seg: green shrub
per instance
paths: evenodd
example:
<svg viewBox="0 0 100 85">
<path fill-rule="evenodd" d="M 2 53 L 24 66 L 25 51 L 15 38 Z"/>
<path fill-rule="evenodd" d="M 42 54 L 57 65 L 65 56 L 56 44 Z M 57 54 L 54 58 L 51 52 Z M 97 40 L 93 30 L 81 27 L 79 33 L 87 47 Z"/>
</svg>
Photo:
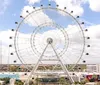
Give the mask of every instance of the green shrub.
<svg viewBox="0 0 100 85">
<path fill-rule="evenodd" d="M 85 82 L 77 82 L 79 81 L 73 83 L 76 85 L 78 84 L 82 85 L 85 85 L 87 83 Z"/>
<path fill-rule="evenodd" d="M 10 82 L 10 78 L 0 78 L 0 80 L 4 81 L 6 83 L 4 84 L 9 84 Z"/>
<path fill-rule="evenodd" d="M 15 83 L 15 85 L 24 85 L 24 83 L 20 80 L 16 80 Z"/>
</svg>

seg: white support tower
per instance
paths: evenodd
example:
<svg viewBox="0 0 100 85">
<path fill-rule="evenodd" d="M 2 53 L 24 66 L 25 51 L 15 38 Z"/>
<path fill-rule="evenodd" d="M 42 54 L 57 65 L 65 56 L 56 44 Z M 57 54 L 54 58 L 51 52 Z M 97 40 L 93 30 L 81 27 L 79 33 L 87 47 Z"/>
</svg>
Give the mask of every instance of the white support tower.
<svg viewBox="0 0 100 85">
<path fill-rule="evenodd" d="M 55 49 L 54 46 L 52 45 L 53 44 L 53 39 L 52 38 L 49 38 L 47 39 L 47 44 L 41 55 L 37 63 L 35 66 L 35 67 L 34 66 L 26 82 L 24 83 L 24 85 L 29 85 L 29 82 L 32 77 L 32 76 L 35 75 L 39 66 L 39 64 L 45 60 L 45 61 L 51 61 L 54 62 L 56 61 L 59 62 L 60 65 L 63 71 L 65 73 L 65 75 L 67 75 L 68 78 L 68 77 L 71 83 L 74 83 L 74 80 L 73 80 L 72 76 L 70 76 L 69 71 L 67 69 L 66 66 L 63 64 L 62 60 L 60 59 L 60 56 L 58 56 L 58 54 Z M 55 56 L 55 59 L 48 59 L 46 58 L 46 59 L 43 56 L 45 53 L 48 47 L 48 46 L 51 46 L 52 50 L 55 53 L 56 56 Z M 47 74 L 51 74 L 52 70 L 50 71 L 50 70 L 47 72 Z M 57 73 L 57 72 L 56 72 Z M 52 74 L 53 75 L 53 74 Z M 57 74 L 56 74 L 57 75 Z M 58 75 L 59 75 L 59 74 Z"/>
</svg>

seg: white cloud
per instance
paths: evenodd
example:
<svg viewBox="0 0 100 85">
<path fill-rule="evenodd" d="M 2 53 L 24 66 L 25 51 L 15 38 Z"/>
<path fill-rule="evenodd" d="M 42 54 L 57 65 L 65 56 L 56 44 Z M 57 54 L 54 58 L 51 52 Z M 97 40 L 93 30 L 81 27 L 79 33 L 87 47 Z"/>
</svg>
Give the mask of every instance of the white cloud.
<svg viewBox="0 0 100 85">
<path fill-rule="evenodd" d="M 7 8 L 10 2 L 10 0 L 0 0 L 0 14 L 3 14 Z"/>
<path fill-rule="evenodd" d="M 22 10 L 21 14 L 23 17 L 27 17 L 25 16 L 30 15 L 26 18 L 25 23 L 26 23 L 30 25 L 31 26 L 37 26 L 46 22 L 51 22 L 51 19 L 42 11 L 44 10 L 36 11 L 35 10 L 39 9 L 40 8 L 33 9 L 33 7 L 29 6 L 25 6 Z M 35 11 L 35 12 L 29 15 L 29 14 L 30 13 L 32 12 L 34 11 Z M 27 11 L 28 9 L 28 12 L 30 12 L 28 13 L 25 12 Z"/>
<path fill-rule="evenodd" d="M 100 61 L 97 61 L 97 59 L 93 61 L 91 61 L 91 56 L 92 58 L 96 56 L 96 58 L 97 56 L 99 60 L 100 59 L 98 55 L 100 55 L 99 51 L 98 51 L 100 47 L 99 42 L 100 44 L 100 29 L 97 28 L 100 28 L 100 25 L 95 25 L 97 26 L 91 26 L 86 29 L 89 29 L 89 32 L 87 32 L 86 36 L 90 36 L 91 38 L 91 40 L 90 40 L 86 43 L 91 45 L 91 48 L 86 50 L 87 53 L 87 50 L 90 54 L 90 56 L 88 56 L 88 59 L 84 54 L 83 59 L 87 60 L 87 62 L 92 63 L 96 63 Z M 67 63 L 74 62 L 75 62 L 73 56 L 78 56 L 79 52 L 80 51 L 76 51 L 76 49 L 80 49 L 81 44 L 80 39 L 82 42 L 82 40 L 77 31 L 79 30 L 75 30 L 76 28 L 76 26 L 74 26 L 70 25 L 67 29 L 69 30 L 70 27 L 70 31 L 68 31 L 68 35 L 69 34 L 73 33 L 72 37 L 70 34 L 70 40 L 74 43 L 70 45 L 70 48 L 66 55 L 65 54 L 64 59 Z M 36 44 L 39 51 L 42 52 L 43 47 L 46 45 L 47 36 L 53 37 L 52 38 L 57 41 L 55 41 L 54 40 L 54 45 L 58 44 L 56 42 L 58 41 L 59 42 L 63 44 L 63 38 L 62 34 L 60 37 L 60 33 L 56 30 L 53 30 L 43 33 L 43 35 L 39 34 L 37 35 Z M 26 43 L 30 44 L 30 40 L 28 39 L 24 39 L 26 40 L 19 39 L 19 42 L 17 43 L 22 43 L 18 47 L 21 49 L 25 49 L 20 52 L 20 55 L 25 57 L 25 61 L 27 61 L 27 63 L 33 63 L 33 60 L 35 64 L 38 58 L 34 53 L 32 55 L 32 49 L 30 47 L 32 46 L 28 45 L 26 46 L 24 43 Z M 44 23 L 42 22 L 49 21 L 47 22 L 52 22 L 52 21 L 43 11 L 42 9 L 41 11 L 37 12 L 33 14 L 32 14 L 26 18 L 25 23 L 29 24 L 31 26 L 36 26 L 42 24 Z M 70 10 L 69 11 L 73 10 L 74 12 L 75 10 L 74 15 L 80 14 L 81 16 L 83 13 L 83 7 L 82 9 L 81 5 L 83 2 L 83 1 L 76 3 L 78 2 L 72 2 L 74 3 L 70 2 L 73 0 L 69 0 L 67 4 L 66 2 L 65 4 L 66 0 L 63 1 L 59 0 L 60 1 L 56 0 L 55 0 L 57 4 L 61 4 L 60 7 L 63 8 L 64 6 L 68 6 L 67 9 L 69 6 Z M 5 53 L 5 51 L 7 55 L 9 53 L 9 47 L 6 47 L 10 44 L 14 42 L 10 40 L 9 41 L 9 37 L 10 35 L 14 36 L 14 33 L 13 33 L 9 30 L 5 31 L 1 31 L 0 34 L 0 40 L 2 40 L 3 44 L 3 50 L 4 48 L 3 55 L 4 56 L 7 56 Z M 29 14 L 25 12 L 28 10 L 30 14 L 33 10 L 34 11 L 33 7 L 27 6 L 25 6 L 22 10 L 21 14 L 24 18 L 25 17 Z M 28 38 L 32 35 L 29 34 L 19 33 L 19 36 L 22 37 Z M 15 54 L 12 59 L 11 57 L 10 63 L 14 63 L 13 62 L 14 59 L 18 60 L 17 56 Z M 13 47 L 10 51 L 14 51 L 14 49 Z M 7 61 L 7 58 L 5 57 L 4 57 L 4 61 L 5 59 L 6 58 Z M 67 54 L 69 58 L 66 57 Z M 6 63 L 4 62 L 8 63 L 6 61 L 3 62 Z M 40 8 L 35 8 L 38 9 Z M 41 43 L 42 41 L 42 45 Z M 72 52 L 73 50 L 73 54 Z M 75 11 L 76 10 L 78 11 Z"/>
<path fill-rule="evenodd" d="M 8 38 L 12 36 L 13 38 L 14 34 L 12 31 L 8 30 L 5 31 L 0 31 L 0 42 L 1 40 L 3 44 L 8 45 L 13 42 L 11 41 L 13 40 L 11 40 Z M 6 35 L 7 35 L 7 36 L 6 37 Z"/>
<path fill-rule="evenodd" d="M 90 8 L 91 8 L 91 10 L 98 12 L 100 12 L 100 0 L 88 0 Z"/>
<path fill-rule="evenodd" d="M 49 0 L 51 1 L 55 1 L 57 5 L 58 4 L 60 7 L 61 8 L 67 7 L 68 11 L 74 10 L 72 11 L 74 11 L 74 15 L 82 15 L 84 12 L 84 8 L 83 10 L 82 4 L 90 3 L 89 4 L 90 9 L 96 12 L 100 12 L 100 0 Z"/>
<path fill-rule="evenodd" d="M 75 16 L 79 16 L 77 15 L 81 16 L 84 12 L 84 10 L 82 6 L 81 6 L 84 2 L 85 4 L 85 0 L 49 0 L 51 1 L 55 1 L 56 3 L 57 4 L 58 4 L 61 9 L 64 9 L 64 7 L 67 7 L 67 11 L 69 12 L 74 11 L 73 15 Z"/>
<path fill-rule="evenodd" d="M 86 36 L 90 36 L 90 40 L 87 40 L 86 45 L 91 45 L 91 47 L 86 49 L 85 52 L 89 52 L 89 54 L 91 55 L 87 56 L 84 54 L 85 55 L 81 58 L 87 61 L 87 63 L 99 63 L 100 57 L 99 58 L 100 52 L 99 53 L 100 49 L 100 44 L 99 46 L 100 40 L 100 25 L 96 25 L 94 26 L 90 26 L 86 28 L 89 30 L 87 33 L 85 33 Z M 64 56 L 63 61 L 69 63 L 73 63 L 73 62 L 75 63 L 78 57 L 77 57 L 74 59 L 75 56 L 79 56 L 77 55 L 81 52 L 77 50 L 79 50 L 81 46 L 81 42 L 79 42 L 80 36 L 78 36 L 78 32 L 77 31 L 79 30 L 75 30 L 76 28 L 72 26 L 69 26 L 68 30 L 68 34 L 73 34 L 72 36 L 70 35 L 70 40 L 74 43 L 70 45 L 70 47 Z M 30 39 L 29 41 L 30 36 L 32 35 L 28 34 L 19 33 L 19 37 L 23 37 L 23 40 L 19 38 L 19 42 L 17 43 L 23 43 L 23 44 L 18 45 L 19 47 L 19 49 L 26 49 L 21 51 L 20 51 L 20 55 L 23 56 L 24 60 L 28 63 L 32 63 L 34 61 L 35 64 L 36 62 L 39 57 L 38 57 L 34 54 L 32 54 L 32 48 L 31 50 L 29 43 L 30 45 Z M 63 37 L 60 33 L 59 31 L 55 30 L 51 30 L 46 32 L 41 35 L 42 34 L 39 34 L 36 36 L 36 40 L 38 51 L 42 52 L 41 49 L 45 49 L 42 47 L 45 47 L 47 38 L 49 38 L 46 36 L 52 37 L 54 40 L 54 45 L 57 45 L 57 41 L 63 44 L 64 44 L 63 41 Z M 7 57 L 6 59 L 9 49 L 10 48 L 6 46 L 9 45 L 7 44 L 14 43 L 9 40 L 8 39 L 9 36 L 15 34 L 8 30 L 6 31 L 4 31 L 0 32 L 0 36 L 1 36 L 0 38 L 4 44 L 3 43 L 2 49 L 3 47 L 3 53 L 2 53 L 4 57 L 3 58 L 5 61 L 2 62 L 7 63 Z M 12 59 L 12 56 L 10 56 L 10 63 L 13 63 L 14 60 L 17 60 L 18 62 L 16 63 L 19 63 L 19 61 L 18 59 L 16 55 L 14 55 Z M 11 51 L 9 52 L 13 52 L 14 50 L 14 48 L 13 48 L 9 50 Z M 24 44 L 25 43 L 28 43 L 26 44 L 28 45 Z M 25 40 L 24 38 L 25 36 Z M 27 37 L 28 39 L 26 39 Z M 5 54 L 6 52 L 6 56 Z M 68 55 L 68 59 L 67 57 Z M 3 37 L 4 36 L 6 37 Z M 59 53 L 59 50 L 58 51 Z"/>
<path fill-rule="evenodd" d="M 13 61 L 16 60 L 18 64 L 21 64 L 20 60 L 18 59 L 17 55 L 16 56 L 15 47 L 14 47 L 14 37 L 15 37 L 15 32 L 9 30 L 5 30 L 5 31 L 0 31 L 0 49 L 1 51 L 0 51 L 0 56 L 2 56 L 2 62 L 3 64 L 7 64 L 10 63 L 10 64 L 14 64 L 14 62 Z M 20 49 L 22 48 L 22 49 L 26 49 L 27 48 L 27 50 L 24 51 L 24 50 L 21 51 L 20 53 L 20 56 L 22 56 L 25 55 L 26 57 L 25 58 L 26 61 L 28 59 L 29 61 L 27 63 L 30 63 L 31 62 L 32 64 L 33 60 L 35 60 L 36 59 L 37 60 L 38 59 L 33 57 L 33 55 L 35 56 L 34 54 L 32 55 L 30 53 L 29 51 L 30 51 L 30 49 L 28 49 L 30 45 L 27 44 L 27 47 L 25 43 L 29 42 L 29 39 L 26 40 L 26 39 L 21 39 L 21 38 L 19 38 L 19 42 L 18 43 L 22 43 L 21 45 L 20 44 L 18 46 L 20 46 Z M 20 33 L 20 35 L 21 37 L 28 38 L 30 37 L 30 34 L 23 34 L 23 33 Z M 10 55 L 10 53 L 14 53 L 14 55 Z M 9 39 L 9 37 L 11 37 L 12 36 L 12 39 Z M 12 45 L 12 47 L 9 47 L 9 45 Z M 29 58 L 28 54 L 31 55 Z M 29 50 L 29 51 L 26 51 Z M 22 53 L 22 52 L 24 52 Z M 28 48 L 27 48 L 28 47 Z M 34 59 L 33 58 L 34 58 Z M 15 64 L 16 64 L 16 63 Z"/>
<path fill-rule="evenodd" d="M 100 26 L 100 25 L 96 25 L 88 27 L 89 32 L 88 30 L 87 34 L 91 36 L 92 39 L 100 39 L 100 28 L 99 30 Z"/>
<path fill-rule="evenodd" d="M 38 3 L 42 0 L 27 0 L 29 4 L 33 4 L 32 5 L 36 3 Z"/>
<path fill-rule="evenodd" d="M 90 44 L 88 45 L 92 46 L 85 51 L 89 52 L 90 55 L 88 56 L 84 56 L 84 57 L 88 62 L 86 63 L 95 63 L 100 64 L 99 59 L 100 61 L 100 55 L 99 57 L 100 53 L 100 43 L 99 45 L 100 41 L 100 28 L 99 30 L 100 26 L 100 25 L 93 25 L 95 26 L 91 26 L 87 27 L 88 31 L 86 34 L 86 36 L 89 36 L 90 38 L 91 39 L 87 41 L 87 45 Z"/>
<path fill-rule="evenodd" d="M 2 63 L 5 64 L 9 63 L 13 63 L 14 60 L 19 58 L 15 57 L 10 57 L 10 51 L 15 51 L 14 50 L 14 48 L 13 48 L 10 50 L 9 45 L 12 44 L 13 45 L 14 44 L 13 41 L 15 40 L 11 39 L 8 38 L 12 36 L 13 38 L 15 33 L 9 30 L 4 30 L 6 31 L 0 31 L 0 48 L 1 52 L 0 50 L 0 55 L 2 58 Z M 8 60 L 8 58 L 9 58 L 9 59 Z"/>
</svg>

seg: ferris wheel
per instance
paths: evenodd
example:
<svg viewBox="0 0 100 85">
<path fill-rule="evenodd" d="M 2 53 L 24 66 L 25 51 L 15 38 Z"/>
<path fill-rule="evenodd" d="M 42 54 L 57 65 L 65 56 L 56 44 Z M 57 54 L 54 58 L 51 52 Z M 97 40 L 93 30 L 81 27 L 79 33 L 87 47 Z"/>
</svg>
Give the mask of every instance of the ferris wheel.
<svg viewBox="0 0 100 85">
<path fill-rule="evenodd" d="M 63 8 L 65 9 L 61 9 L 60 10 L 59 5 L 53 6 L 52 7 L 50 3 L 49 5 L 45 7 L 46 6 L 41 5 L 40 7 L 31 7 L 31 10 L 25 10 L 24 14 L 19 17 L 22 19 L 20 23 L 16 22 L 14 23 L 17 24 L 18 24 L 18 26 L 16 30 L 11 29 L 13 30 L 11 31 L 15 31 L 14 41 L 15 53 L 16 53 L 18 58 L 23 65 L 29 70 L 30 70 L 30 74 L 28 80 L 32 78 L 32 75 L 35 75 L 37 71 L 38 66 L 41 65 L 55 65 L 54 67 L 57 66 L 57 65 L 61 65 L 61 67 L 64 72 L 68 77 L 71 82 L 74 82 L 73 78 L 70 76 L 69 71 L 66 67 L 67 64 L 71 64 L 74 65 L 70 68 L 72 69 L 79 63 L 85 63 L 86 61 L 82 59 L 82 56 L 85 54 L 85 55 L 89 55 L 89 53 L 85 53 L 85 50 L 86 45 L 85 43 L 86 39 L 90 39 L 90 37 L 85 37 L 85 36 L 84 32 L 88 31 L 87 29 L 83 28 L 85 23 L 83 22 L 79 22 L 79 16 L 74 15 L 74 11 L 72 11 L 68 12 L 66 7 Z M 33 69 L 29 69 L 29 67 L 25 65 L 32 64 L 34 65 Z M 50 69 L 50 71 L 46 72 L 46 74 L 54 74 L 58 72 L 53 73 Z M 86 46 L 90 47 L 90 45 L 88 45 Z M 26 85 L 28 85 L 27 83 L 26 81 Z M 53 69 L 54 72 L 54 68 L 53 67 Z"/>
</svg>

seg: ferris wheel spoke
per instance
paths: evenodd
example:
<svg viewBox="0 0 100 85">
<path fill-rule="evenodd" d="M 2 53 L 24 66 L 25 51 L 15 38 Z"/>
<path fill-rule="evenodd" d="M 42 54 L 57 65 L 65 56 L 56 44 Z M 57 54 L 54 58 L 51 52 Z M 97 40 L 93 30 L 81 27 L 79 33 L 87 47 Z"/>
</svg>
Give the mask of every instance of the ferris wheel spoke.
<svg viewBox="0 0 100 85">
<path fill-rule="evenodd" d="M 24 61 L 28 62 L 27 61 L 27 59 L 34 58 L 32 53 L 30 54 L 31 53 L 27 54 L 23 54 L 19 52 L 21 56 L 25 56 L 23 57 Z M 26 53 L 28 53 L 27 51 Z M 34 53 L 34 55 L 35 55 L 35 54 Z M 29 56 L 30 56 L 30 57 L 29 58 Z"/>
<path fill-rule="evenodd" d="M 31 13 L 25 20 L 26 22 L 29 23 L 29 21 L 27 19 L 30 19 L 30 16 L 32 20 L 35 21 L 35 23 L 38 26 L 39 24 L 37 23 L 37 21 L 32 17 Z M 34 22 L 33 23 L 34 23 Z"/>
<path fill-rule="evenodd" d="M 69 31 L 77 29 L 73 27 L 71 28 L 66 28 L 66 31 Z M 78 30 L 79 29 L 81 28 L 81 31 L 84 31 L 81 26 L 76 26 Z M 73 26 L 73 25 L 72 24 L 72 26 Z"/>
<path fill-rule="evenodd" d="M 25 54 L 24 54 L 20 52 L 19 52 L 21 56 L 25 56 L 22 58 L 27 58 L 30 59 L 32 57 L 34 57 L 32 56 L 36 54 L 32 53 L 34 54 L 31 53 L 31 55 L 29 52 L 25 52 Z M 27 62 L 27 60 L 25 59 L 24 60 Z M 30 55 L 30 58 L 29 57 Z"/>
<path fill-rule="evenodd" d="M 45 23 L 51 22 L 50 23 L 55 23 L 55 21 L 51 19 L 47 21 L 47 18 L 48 16 L 45 13 L 44 9 L 42 9 L 43 13 L 45 14 L 44 16 L 44 21 L 45 21 Z M 46 17 L 47 16 L 47 17 Z"/>
<path fill-rule="evenodd" d="M 77 60 L 72 68 L 73 70 L 75 67 L 79 62 L 79 61 L 84 60 L 82 57 L 82 53 L 80 58 L 79 56 L 78 62 Z"/>
<path fill-rule="evenodd" d="M 81 52 L 83 50 L 81 49 L 76 49 L 72 48 L 72 51 L 76 51 Z"/>
<path fill-rule="evenodd" d="M 30 14 L 32 20 L 36 22 L 34 23 L 38 24 L 36 25 L 39 26 L 38 22 L 32 17 L 34 16 Z"/>
<path fill-rule="evenodd" d="M 27 46 L 31 44 L 30 43 L 20 43 L 18 41 L 17 45 L 17 46 L 19 46 L 22 45 L 20 46 L 25 45 L 26 44 Z M 18 44 L 19 44 L 21 44 L 19 45 Z"/>
<path fill-rule="evenodd" d="M 74 65 L 74 62 L 72 60 L 72 58 L 71 60 L 69 56 L 67 56 L 68 61 L 69 59 Z M 63 56 L 62 59 L 66 64 L 67 62 L 67 60 L 66 62 Z"/>
<path fill-rule="evenodd" d="M 85 44 L 77 45 L 81 43 L 69 43 L 69 47 L 68 45 L 69 48 L 73 48 L 79 49 L 78 48 L 83 49 L 84 45 Z M 75 47 L 73 47 L 73 46 L 74 46 Z M 80 48 L 80 47 L 81 47 L 82 48 Z"/>
<path fill-rule="evenodd" d="M 21 51 L 31 48 L 30 45 L 29 47 L 21 49 L 16 50 L 18 51 Z"/>
<path fill-rule="evenodd" d="M 16 39 L 23 39 L 30 40 L 30 38 L 24 37 L 16 37 Z"/>
<path fill-rule="evenodd" d="M 78 32 L 68 33 L 67 31 L 68 35 L 79 34 L 79 32 L 82 36 L 82 31 L 76 31 Z"/>
<path fill-rule="evenodd" d="M 74 53 L 76 52 L 73 53 L 69 52 L 71 53 L 67 53 L 65 54 L 72 56 L 74 54 L 74 58 L 78 57 L 78 59 L 80 55 L 76 54 Z M 66 56 L 68 57 L 70 56 Z"/>
<path fill-rule="evenodd" d="M 47 22 L 46 19 L 46 17 L 44 17 L 45 24 Z M 45 15 L 45 12 L 42 8 L 42 10 Z"/>
<path fill-rule="evenodd" d="M 79 46 L 83 47 L 84 45 L 82 42 L 84 41 L 78 42 L 71 42 L 70 40 L 69 45 L 70 47 L 72 45 Z"/>
</svg>

